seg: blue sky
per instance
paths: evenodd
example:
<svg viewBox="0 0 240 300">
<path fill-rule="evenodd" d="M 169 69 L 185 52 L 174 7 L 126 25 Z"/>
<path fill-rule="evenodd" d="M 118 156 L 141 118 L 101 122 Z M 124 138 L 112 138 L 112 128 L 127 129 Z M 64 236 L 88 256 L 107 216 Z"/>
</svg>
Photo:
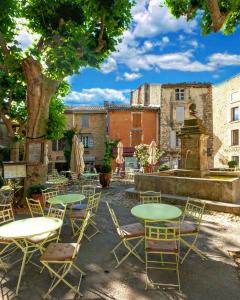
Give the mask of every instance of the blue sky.
<svg viewBox="0 0 240 300">
<path fill-rule="evenodd" d="M 212 82 L 213 84 L 221 82 L 228 78 L 233 76 L 240 72 L 240 50 L 239 46 L 240 36 L 240 32 L 238 29 L 234 34 L 226 36 L 220 33 L 202 36 L 196 19 L 189 24 L 184 18 L 176 19 L 170 15 L 166 7 L 159 7 L 163 0 L 138 0 L 134 8 L 132 9 L 133 19 L 131 26 L 124 34 L 122 43 L 118 45 L 116 52 L 111 54 L 105 62 L 100 70 L 89 68 L 82 70 L 80 74 L 72 76 L 68 80 L 72 87 L 72 92 L 67 96 L 65 101 L 67 105 L 97 105 L 102 104 L 104 100 L 113 101 L 117 103 L 129 103 L 129 95 L 130 91 L 136 89 L 140 84 L 147 83 L 201 82 Z"/>
</svg>

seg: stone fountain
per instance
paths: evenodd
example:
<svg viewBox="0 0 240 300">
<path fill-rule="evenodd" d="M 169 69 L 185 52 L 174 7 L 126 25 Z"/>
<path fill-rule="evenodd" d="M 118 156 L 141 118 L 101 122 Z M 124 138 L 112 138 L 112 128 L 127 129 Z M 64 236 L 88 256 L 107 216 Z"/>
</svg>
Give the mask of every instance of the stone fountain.
<svg viewBox="0 0 240 300">
<path fill-rule="evenodd" d="M 191 103 L 190 108 L 190 118 L 184 120 L 184 125 L 181 130 L 178 136 L 181 140 L 181 157 L 182 169 L 174 171 L 174 175 L 178 176 L 197 177 L 204 177 L 209 173 L 207 151 L 207 144 L 208 136 L 205 128 L 201 119 L 196 116 L 196 105 Z"/>
<path fill-rule="evenodd" d="M 178 135 L 181 140 L 181 155 L 182 169 L 174 170 L 164 172 L 145 174 L 136 174 L 134 179 L 135 185 L 134 193 L 137 193 L 148 190 L 157 191 L 161 191 L 163 197 L 171 199 L 185 197 L 192 197 L 198 199 L 204 199 L 213 201 L 233 203 L 240 201 L 240 176 L 236 175 L 231 177 L 218 176 L 216 179 L 212 177 L 208 167 L 207 144 L 208 136 L 201 120 L 196 115 L 196 108 L 195 104 L 190 104 L 190 118 L 185 120 L 184 121 L 184 125 Z M 239 215 L 240 213 L 240 205 L 239 207 Z"/>
</svg>

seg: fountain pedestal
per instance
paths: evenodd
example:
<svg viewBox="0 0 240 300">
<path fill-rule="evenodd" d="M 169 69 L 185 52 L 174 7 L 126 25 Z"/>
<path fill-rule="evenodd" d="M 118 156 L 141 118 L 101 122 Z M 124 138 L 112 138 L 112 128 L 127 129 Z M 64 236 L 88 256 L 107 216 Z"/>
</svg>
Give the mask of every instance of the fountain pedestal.
<svg viewBox="0 0 240 300">
<path fill-rule="evenodd" d="M 206 134 L 206 130 L 201 120 L 195 116 L 191 118 L 184 120 L 184 125 L 181 130 L 178 136 L 181 140 L 181 165 L 182 163 L 181 169 L 175 171 L 174 175 L 178 176 L 191 177 L 204 177 L 209 171 L 208 167 L 207 146 L 208 135 Z"/>
</svg>

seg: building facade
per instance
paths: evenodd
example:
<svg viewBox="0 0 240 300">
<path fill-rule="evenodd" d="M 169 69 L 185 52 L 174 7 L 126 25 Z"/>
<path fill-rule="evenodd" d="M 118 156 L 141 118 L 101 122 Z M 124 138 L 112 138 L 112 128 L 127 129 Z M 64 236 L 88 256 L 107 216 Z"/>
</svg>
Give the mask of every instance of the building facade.
<svg viewBox="0 0 240 300">
<path fill-rule="evenodd" d="M 150 144 L 152 140 L 156 141 L 157 145 L 159 145 L 159 107 L 141 106 L 130 106 L 114 105 L 108 107 L 108 137 L 112 140 L 119 140 L 123 143 L 124 149 L 125 163 L 125 167 L 133 167 L 137 168 L 137 163 L 133 155 L 135 150 L 134 147 L 142 143 L 145 144 Z"/>
<path fill-rule="evenodd" d="M 144 84 L 131 93 L 131 105 L 150 106 L 159 107 L 160 111 L 159 120 L 159 141 L 161 149 L 165 152 L 164 160 L 173 168 L 180 167 L 180 141 L 177 135 L 185 119 L 190 117 L 189 110 L 189 106 L 193 103 L 196 105 L 197 115 L 203 122 L 209 136 L 208 141 L 208 147 L 209 167 L 213 167 L 213 160 L 212 156 L 213 150 L 213 122 L 212 99 L 212 87 L 210 83 L 178 83 L 174 84 Z"/>
<path fill-rule="evenodd" d="M 84 146 L 84 160 L 87 167 L 93 166 L 97 167 L 101 165 L 103 160 L 104 152 L 104 144 L 106 133 L 106 109 L 102 106 L 80 106 L 78 107 L 66 107 L 65 111 L 65 115 L 67 119 L 67 123 L 66 130 L 75 129 L 78 135 Z M 50 162 L 56 165 L 64 164 L 66 161 L 64 155 L 64 150 L 66 143 L 65 137 L 63 139 L 53 142 L 49 142 L 48 154 Z"/>
<path fill-rule="evenodd" d="M 213 87 L 213 122 L 214 144 L 214 166 L 218 168 L 227 167 L 227 163 L 231 160 L 235 160 L 240 168 L 240 165 L 240 97 L 240 74 L 224 82 Z"/>
</svg>

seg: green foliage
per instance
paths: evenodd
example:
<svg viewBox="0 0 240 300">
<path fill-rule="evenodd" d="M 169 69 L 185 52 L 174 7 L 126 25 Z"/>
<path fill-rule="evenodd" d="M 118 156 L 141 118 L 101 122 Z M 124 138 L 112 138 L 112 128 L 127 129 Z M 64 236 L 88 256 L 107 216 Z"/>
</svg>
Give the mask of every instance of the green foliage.
<svg viewBox="0 0 240 300">
<path fill-rule="evenodd" d="M 165 0 L 165 4 L 167 5 L 171 12 L 176 18 L 180 18 L 182 16 L 187 16 L 187 20 L 192 20 L 197 16 L 201 18 L 200 24 L 203 34 L 208 34 L 214 31 L 213 26 L 213 21 L 207 5 L 207 0 Z M 230 34 L 234 32 L 237 28 L 240 22 L 240 0 L 218 0 L 218 3 L 221 14 L 226 18 L 223 25 L 222 30 L 224 34 Z"/>
<path fill-rule="evenodd" d="M 64 155 L 67 162 L 67 167 L 69 170 L 70 166 L 71 157 L 72 145 L 72 141 L 73 137 L 76 133 L 76 129 L 74 128 L 70 129 L 72 130 L 68 130 L 64 132 L 64 136 L 66 139 L 66 145 L 64 151 Z"/>
<path fill-rule="evenodd" d="M 28 196 L 31 196 L 33 194 L 41 194 L 42 192 L 42 190 L 46 189 L 46 186 L 42 184 L 35 184 L 37 185 L 33 185 L 28 188 L 27 192 Z"/>
<path fill-rule="evenodd" d="M 4 184 L 4 178 L 3 180 L 2 176 L 0 176 L 0 189 Z"/>
<path fill-rule="evenodd" d="M 229 161 L 228 160 L 228 164 L 229 168 L 234 168 L 238 165 L 237 161 L 233 160 Z"/>
<path fill-rule="evenodd" d="M 159 171 L 164 171 L 169 169 L 169 167 L 165 164 L 161 164 L 159 168 Z"/>
<path fill-rule="evenodd" d="M 47 127 L 47 131 L 46 138 L 50 140 L 57 140 L 61 139 L 64 135 L 65 128 L 66 124 L 66 118 L 64 115 L 64 109 L 65 109 L 63 97 L 67 95 L 69 93 L 70 89 L 69 85 L 66 81 L 62 81 L 56 93 L 52 98 L 50 103 L 49 112 L 49 119 L 47 123 L 48 129 Z"/>
<path fill-rule="evenodd" d="M 104 164 L 103 165 L 101 169 L 101 173 L 111 173 L 112 169 L 111 165 L 106 163 Z"/>
<path fill-rule="evenodd" d="M 103 161 L 103 165 L 111 165 L 111 159 L 114 158 L 113 153 L 113 148 L 117 147 L 118 141 L 119 140 L 112 140 L 106 139 L 105 142 L 105 151 Z"/>
<path fill-rule="evenodd" d="M 145 144 L 141 144 L 137 146 L 135 146 L 135 150 L 134 155 L 137 159 L 141 167 L 144 167 L 149 166 L 148 160 L 149 156 L 149 145 Z M 157 147 L 156 152 L 156 160 L 159 161 L 161 156 L 162 156 L 163 152 L 158 149 Z"/>
<path fill-rule="evenodd" d="M 130 23 L 131 17 L 130 11 L 133 3 L 131 0 L 65 0 L 57 1 L 30 0 L 26 1 L 21 1 L 22 5 L 21 10 L 22 17 L 28 21 L 27 26 L 29 30 L 40 35 L 41 42 L 33 45 L 28 53 L 45 63 L 45 71 L 48 76 L 54 79 L 61 79 L 74 73 L 78 72 L 80 67 L 90 66 L 98 68 L 111 51 L 114 51 L 121 35 Z"/>
</svg>

